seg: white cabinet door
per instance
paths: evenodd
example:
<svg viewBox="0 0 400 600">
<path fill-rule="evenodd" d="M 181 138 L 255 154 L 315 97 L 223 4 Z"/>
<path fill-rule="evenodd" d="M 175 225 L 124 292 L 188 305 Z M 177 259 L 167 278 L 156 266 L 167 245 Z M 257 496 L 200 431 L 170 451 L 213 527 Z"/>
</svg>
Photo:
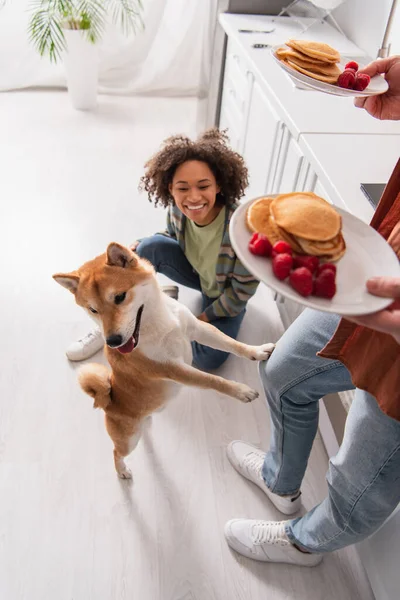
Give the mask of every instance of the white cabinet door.
<svg viewBox="0 0 400 600">
<path fill-rule="evenodd" d="M 289 193 L 295 191 L 302 191 L 299 187 L 299 177 L 303 170 L 303 163 L 305 160 L 301 150 L 299 146 L 286 127 L 284 127 L 282 146 L 282 150 L 279 156 L 279 162 L 275 178 L 272 189 L 273 193 Z"/>
<path fill-rule="evenodd" d="M 311 192 L 315 192 L 315 188 L 317 180 L 317 177 L 315 172 L 308 161 L 304 160 L 302 168 L 304 173 L 304 180 L 303 177 L 303 173 L 300 174 L 299 182 L 302 187 L 302 191 Z"/>
<path fill-rule="evenodd" d="M 238 48 L 234 42 L 230 39 L 228 45 L 226 57 L 220 113 L 219 128 L 227 130 L 230 140 L 230 144 L 233 149 L 242 155 L 249 111 L 249 106 L 254 78 L 252 74 L 247 67 L 247 63 L 242 51 Z"/>
<path fill-rule="evenodd" d="M 251 88 L 250 102 L 246 122 L 243 155 L 249 171 L 249 186 L 246 191 L 247 198 L 263 195 L 265 193 L 270 193 L 282 140 L 282 124 L 256 79 Z"/>
<path fill-rule="evenodd" d="M 319 179 L 317 179 L 314 190 L 315 194 L 316 194 L 327 201 L 333 204 L 333 203 L 326 190 L 322 184 Z"/>
</svg>

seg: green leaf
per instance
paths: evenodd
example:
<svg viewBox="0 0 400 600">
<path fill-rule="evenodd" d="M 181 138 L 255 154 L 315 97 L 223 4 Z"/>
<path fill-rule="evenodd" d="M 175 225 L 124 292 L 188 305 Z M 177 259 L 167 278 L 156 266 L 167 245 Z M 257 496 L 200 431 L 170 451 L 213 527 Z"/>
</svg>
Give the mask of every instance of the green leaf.
<svg viewBox="0 0 400 600">
<path fill-rule="evenodd" d="M 42 56 L 47 53 L 52 61 L 57 62 L 66 46 L 64 34 L 60 25 L 60 15 L 49 5 L 54 4 L 53 0 L 46 2 L 42 0 L 35 0 L 36 9 L 31 18 L 28 27 L 30 39 Z"/>
<path fill-rule="evenodd" d="M 83 30 L 90 42 L 95 43 L 101 39 L 105 29 L 107 13 L 110 12 L 114 22 L 120 25 L 124 33 L 136 32 L 138 27 L 144 27 L 141 15 L 143 8 L 141 0 L 30 0 L 29 10 L 32 14 L 29 22 L 28 29 L 30 40 L 41 55 L 48 54 L 51 61 L 57 62 L 66 47 L 66 43 L 63 30 L 64 26 Z"/>
<path fill-rule="evenodd" d="M 143 29 L 143 21 L 141 15 L 143 8 L 141 0 L 108 0 L 107 4 L 110 10 L 112 16 L 113 22 L 120 25 L 125 34 L 135 33 L 139 27 Z"/>
</svg>

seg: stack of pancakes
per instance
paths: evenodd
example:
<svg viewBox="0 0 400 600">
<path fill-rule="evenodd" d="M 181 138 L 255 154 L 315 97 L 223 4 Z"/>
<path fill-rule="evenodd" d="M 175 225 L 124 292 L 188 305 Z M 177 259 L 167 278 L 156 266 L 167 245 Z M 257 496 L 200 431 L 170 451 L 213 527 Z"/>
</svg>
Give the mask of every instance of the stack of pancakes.
<svg viewBox="0 0 400 600">
<path fill-rule="evenodd" d="M 340 60 L 340 56 L 339 52 L 330 46 L 324 43 L 301 40 L 290 40 L 286 43 L 286 47 L 278 48 L 275 53 L 277 58 L 297 71 L 320 81 L 332 84 L 336 83 L 341 71 L 337 64 Z"/>
<path fill-rule="evenodd" d="M 251 231 L 265 234 L 273 245 L 277 240 L 284 240 L 289 243 L 295 253 L 317 256 L 322 260 L 331 262 L 339 260 L 345 252 L 346 248 L 345 242 L 341 232 L 341 217 L 333 207 L 326 201 L 312 193 L 300 192 L 279 195 L 275 198 L 262 198 L 253 203 L 247 211 L 247 225 Z"/>
</svg>

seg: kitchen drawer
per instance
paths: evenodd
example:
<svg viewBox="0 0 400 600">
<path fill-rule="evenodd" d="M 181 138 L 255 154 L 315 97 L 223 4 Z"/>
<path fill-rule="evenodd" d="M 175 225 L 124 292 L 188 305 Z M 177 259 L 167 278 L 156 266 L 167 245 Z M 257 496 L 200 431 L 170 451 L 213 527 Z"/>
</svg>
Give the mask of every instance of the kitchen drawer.
<svg viewBox="0 0 400 600">
<path fill-rule="evenodd" d="M 248 64 L 240 47 L 230 38 L 228 42 L 226 54 L 226 59 L 225 68 L 230 69 L 234 64 L 245 79 L 248 69 Z"/>
<path fill-rule="evenodd" d="M 229 136 L 230 145 L 233 150 L 240 152 L 242 143 L 243 117 L 239 112 L 235 104 L 229 96 L 221 103 L 221 109 L 219 127 L 222 131 L 226 129 Z M 224 94 L 225 96 L 225 89 Z"/>
<path fill-rule="evenodd" d="M 225 71 L 225 72 L 223 89 L 236 105 L 239 112 L 244 116 L 246 112 L 249 94 L 248 89 L 249 87 L 248 80 L 242 77 L 241 73 L 237 76 L 238 71 L 236 66 L 233 67 Z"/>
</svg>

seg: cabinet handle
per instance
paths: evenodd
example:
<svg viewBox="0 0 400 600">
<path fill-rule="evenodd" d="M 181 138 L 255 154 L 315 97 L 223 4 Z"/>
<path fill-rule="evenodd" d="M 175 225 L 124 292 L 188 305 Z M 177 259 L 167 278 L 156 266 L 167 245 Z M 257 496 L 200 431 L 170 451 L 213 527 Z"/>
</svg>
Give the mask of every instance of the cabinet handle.
<svg viewBox="0 0 400 600">
<path fill-rule="evenodd" d="M 283 296 L 277 292 L 275 292 L 274 295 L 274 301 L 280 304 L 282 304 L 286 301 L 285 300 L 284 296 Z"/>
</svg>

